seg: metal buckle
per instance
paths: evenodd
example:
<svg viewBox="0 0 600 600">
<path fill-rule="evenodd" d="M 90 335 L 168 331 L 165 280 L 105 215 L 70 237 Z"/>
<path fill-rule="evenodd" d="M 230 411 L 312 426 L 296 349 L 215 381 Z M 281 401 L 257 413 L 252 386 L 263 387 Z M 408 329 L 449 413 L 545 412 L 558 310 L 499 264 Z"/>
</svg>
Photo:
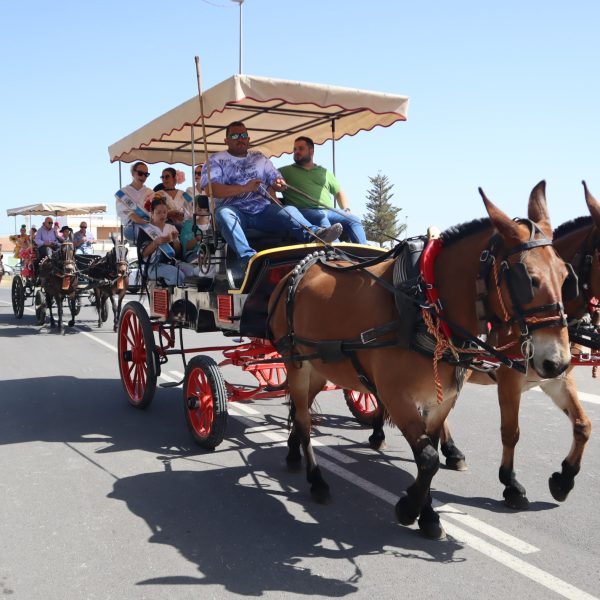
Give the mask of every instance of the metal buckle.
<svg viewBox="0 0 600 600">
<path fill-rule="evenodd" d="M 360 333 L 360 337 L 361 343 L 366 345 L 374 341 L 377 337 L 376 330 L 373 328 Z"/>
</svg>

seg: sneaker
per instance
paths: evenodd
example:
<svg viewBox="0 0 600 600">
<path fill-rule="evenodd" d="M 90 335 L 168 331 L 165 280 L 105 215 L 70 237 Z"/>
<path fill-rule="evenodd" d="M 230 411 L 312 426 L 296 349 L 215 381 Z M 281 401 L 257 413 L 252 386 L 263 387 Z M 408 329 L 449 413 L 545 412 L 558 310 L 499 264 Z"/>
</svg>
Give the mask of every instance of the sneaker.
<svg viewBox="0 0 600 600">
<path fill-rule="evenodd" d="M 337 223 L 327 228 L 319 228 L 314 232 L 322 241 L 326 243 L 330 243 L 339 238 L 343 231 L 342 224 Z"/>
</svg>

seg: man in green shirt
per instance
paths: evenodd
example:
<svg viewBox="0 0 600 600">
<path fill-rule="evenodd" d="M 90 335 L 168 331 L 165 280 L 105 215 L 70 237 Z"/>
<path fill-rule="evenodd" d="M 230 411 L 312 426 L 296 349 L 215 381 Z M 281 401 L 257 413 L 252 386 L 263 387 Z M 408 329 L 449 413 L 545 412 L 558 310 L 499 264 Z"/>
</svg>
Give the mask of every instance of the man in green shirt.
<svg viewBox="0 0 600 600">
<path fill-rule="evenodd" d="M 351 214 L 346 196 L 333 173 L 313 162 L 314 150 L 314 143 L 312 139 L 305 136 L 297 137 L 294 143 L 294 164 L 279 169 L 288 187 L 282 191 L 286 204 L 296 206 L 307 220 L 320 227 L 328 227 L 336 223 L 340 224 L 348 238 L 353 243 L 367 244 L 365 233 L 359 218 Z M 339 209 L 335 209 L 332 196 L 336 199 Z"/>
</svg>

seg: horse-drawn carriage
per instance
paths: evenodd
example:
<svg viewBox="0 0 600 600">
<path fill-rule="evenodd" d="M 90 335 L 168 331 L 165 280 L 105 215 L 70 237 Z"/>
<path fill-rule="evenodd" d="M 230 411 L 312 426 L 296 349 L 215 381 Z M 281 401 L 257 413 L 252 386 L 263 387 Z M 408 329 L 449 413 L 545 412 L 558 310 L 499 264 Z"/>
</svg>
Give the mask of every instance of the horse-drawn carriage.
<svg viewBox="0 0 600 600">
<path fill-rule="evenodd" d="M 56 244 L 46 260 L 39 262 L 33 241 L 28 242 L 27 256 L 23 257 L 21 271 L 13 277 L 11 293 L 14 316 L 19 319 L 23 317 L 25 307 L 29 303 L 35 310 L 37 324 L 41 325 L 45 322 L 46 314 L 50 309 L 50 323 L 54 324 L 52 305 L 55 300 L 57 306 L 59 326 L 61 328 L 63 304 L 66 299 L 71 315 L 70 325 L 74 325 L 74 319 L 79 313 L 83 298 L 92 296 L 98 308 L 98 327 L 108 319 L 108 299 L 112 302 L 115 319 L 114 326 L 115 330 L 121 301 L 126 290 L 128 270 L 127 249 L 113 238 L 114 248 L 105 257 L 75 255 L 72 242 Z M 7 211 L 8 216 L 27 215 L 60 217 L 71 215 L 94 214 L 106 212 L 106 205 L 84 204 L 53 204 L 41 203 L 14 208 Z M 114 295 L 119 296 L 118 307 L 114 301 Z"/>
<path fill-rule="evenodd" d="M 266 313 L 270 293 L 280 279 L 312 252 L 331 251 L 318 243 L 298 245 L 290 240 L 248 236 L 257 252 L 243 273 L 237 257 L 227 246 L 217 231 L 210 229 L 201 246 L 199 278 L 183 287 L 165 287 L 151 283 L 148 291 L 150 310 L 149 315 L 140 302 L 127 303 L 121 314 L 118 337 L 118 359 L 122 381 L 129 400 L 134 406 L 145 407 L 151 402 L 161 367 L 172 354 L 181 354 L 185 365 L 183 388 L 186 420 L 195 440 L 204 447 L 215 448 L 223 438 L 228 402 L 253 398 L 284 396 L 286 392 L 286 369 L 266 337 Z M 318 144 L 406 119 L 407 97 L 305 83 L 236 75 L 203 94 L 204 115 L 199 113 L 198 98 L 193 98 L 109 147 L 111 161 L 133 162 L 137 160 L 195 165 L 205 146 L 209 154 L 224 149 L 225 129 L 230 122 L 243 121 L 251 132 L 252 147 L 270 157 L 292 152 L 295 137 L 306 134 Z M 237 345 L 188 349 L 175 347 L 181 328 L 199 332 L 222 331 L 226 337 L 241 337 L 249 340 Z M 353 262 L 379 256 L 384 251 L 376 247 L 353 244 L 336 244 L 337 250 Z M 256 377 L 256 387 L 241 386 L 225 381 L 219 367 L 231 363 Z M 187 362 L 186 354 L 221 350 L 225 356 L 219 365 L 201 353 Z M 364 402 L 363 397 L 347 390 L 348 401 Z M 200 135 L 202 123 L 206 135 Z"/>
</svg>

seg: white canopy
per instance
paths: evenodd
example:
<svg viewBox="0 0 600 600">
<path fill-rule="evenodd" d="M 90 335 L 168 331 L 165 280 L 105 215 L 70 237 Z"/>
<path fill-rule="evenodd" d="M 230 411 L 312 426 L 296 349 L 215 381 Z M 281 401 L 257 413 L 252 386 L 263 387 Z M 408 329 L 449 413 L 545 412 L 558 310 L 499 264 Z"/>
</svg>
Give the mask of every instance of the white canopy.
<svg viewBox="0 0 600 600">
<path fill-rule="evenodd" d="M 103 213 L 107 211 L 107 204 L 97 204 L 75 203 L 68 204 L 64 203 L 38 203 L 15 208 L 7 209 L 7 216 L 28 215 L 37 215 L 44 216 L 48 215 L 55 216 L 80 215 Z"/>
<path fill-rule="evenodd" d="M 316 145 L 380 126 L 389 126 L 397 121 L 406 121 L 409 97 L 341 87 L 244 75 L 235 75 L 203 93 L 203 100 L 208 151 L 212 153 L 226 149 L 224 142 L 226 126 L 233 121 L 243 121 L 250 132 L 251 148 L 259 150 L 269 157 L 278 156 L 292 151 L 294 139 L 300 135 L 311 137 Z M 199 100 L 196 96 L 152 121 L 109 147 L 110 160 L 130 163 L 139 160 L 149 163 L 188 164 L 203 162 L 203 146 Z M 194 142 L 195 160 L 192 160 L 192 138 Z"/>
</svg>

